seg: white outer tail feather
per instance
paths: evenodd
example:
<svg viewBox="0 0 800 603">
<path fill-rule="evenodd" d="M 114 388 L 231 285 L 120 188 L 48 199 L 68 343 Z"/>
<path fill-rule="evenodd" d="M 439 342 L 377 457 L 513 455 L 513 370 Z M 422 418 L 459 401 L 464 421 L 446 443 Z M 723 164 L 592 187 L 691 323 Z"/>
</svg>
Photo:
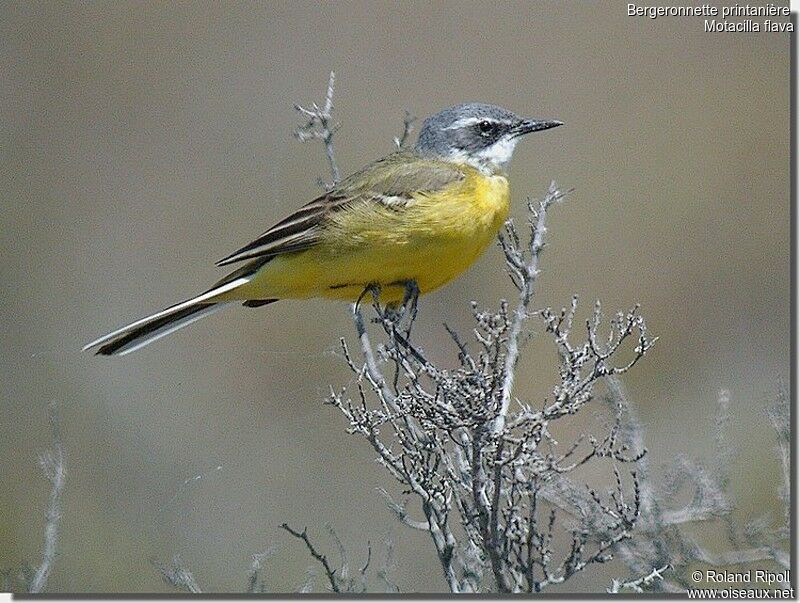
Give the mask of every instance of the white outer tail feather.
<svg viewBox="0 0 800 603">
<path fill-rule="evenodd" d="M 134 340 L 113 353 L 112 355 L 119 356 L 124 356 L 150 344 L 174 332 L 224 308 L 233 302 L 224 302 L 207 306 L 206 308 L 190 316 L 164 326 L 152 332 L 146 337 Z"/>
<path fill-rule="evenodd" d="M 85 345 L 82 349 L 84 351 L 104 345 L 118 338 L 123 337 L 148 324 L 184 310 L 198 304 L 213 302 L 213 298 L 233 290 L 250 281 L 252 277 L 242 277 L 187 300 L 129 324 L 107 334 Z M 218 311 L 232 303 L 239 302 L 228 301 L 215 303 L 202 310 L 183 318 L 167 324 L 141 338 L 133 340 L 113 353 L 114 355 L 123 356 L 137 350 L 202 318 Z"/>
</svg>

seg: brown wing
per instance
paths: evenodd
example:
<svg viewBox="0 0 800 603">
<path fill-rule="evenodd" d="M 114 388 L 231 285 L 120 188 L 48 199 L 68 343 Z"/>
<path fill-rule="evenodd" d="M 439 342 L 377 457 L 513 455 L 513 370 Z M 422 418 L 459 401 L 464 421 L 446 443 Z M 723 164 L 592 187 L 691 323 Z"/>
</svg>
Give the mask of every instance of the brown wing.
<svg viewBox="0 0 800 603">
<path fill-rule="evenodd" d="M 268 230 L 252 242 L 216 263 L 221 266 L 248 259 L 257 258 L 266 260 L 279 254 L 306 249 L 312 246 L 318 241 L 326 219 L 332 214 L 347 207 L 356 202 L 377 202 L 401 211 L 413 203 L 416 195 L 423 192 L 436 191 L 464 177 L 464 173 L 452 164 L 426 159 L 407 152 L 398 152 L 377 161 L 342 181 L 331 191 L 309 203 Z"/>
<path fill-rule="evenodd" d="M 306 249 L 314 245 L 318 239 L 321 225 L 326 215 L 346 205 L 349 198 L 330 192 L 312 201 L 272 227 L 250 243 L 215 263 L 221 266 L 256 257 L 271 257 L 279 254 Z"/>
</svg>

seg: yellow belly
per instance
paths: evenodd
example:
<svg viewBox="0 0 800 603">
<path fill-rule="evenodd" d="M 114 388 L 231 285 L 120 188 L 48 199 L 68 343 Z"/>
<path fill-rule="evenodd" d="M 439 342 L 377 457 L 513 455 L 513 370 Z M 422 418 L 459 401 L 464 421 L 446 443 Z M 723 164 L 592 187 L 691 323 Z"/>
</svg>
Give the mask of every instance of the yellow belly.
<svg viewBox="0 0 800 603">
<path fill-rule="evenodd" d="M 308 250 L 276 257 L 262 267 L 251 282 L 236 291 L 236 298 L 246 299 L 326 297 L 351 301 L 357 299 L 369 284 L 380 286 L 382 303 L 398 302 L 403 299 L 406 281 L 414 280 L 423 294 L 440 287 L 460 275 L 483 253 L 507 218 L 509 207 L 509 190 L 507 178 L 501 175 L 485 176 L 476 171 L 457 184 L 436 194 L 417 198 L 413 204 L 404 208 L 389 208 L 370 202 L 337 213 L 318 244 Z"/>
</svg>

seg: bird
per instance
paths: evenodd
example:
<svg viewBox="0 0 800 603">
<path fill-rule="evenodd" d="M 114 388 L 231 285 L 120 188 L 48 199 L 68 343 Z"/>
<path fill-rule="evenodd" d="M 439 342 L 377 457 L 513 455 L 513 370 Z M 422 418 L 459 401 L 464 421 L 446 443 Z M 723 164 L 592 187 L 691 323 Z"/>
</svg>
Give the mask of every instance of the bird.
<svg viewBox="0 0 800 603">
<path fill-rule="evenodd" d="M 494 240 L 508 216 L 510 206 L 509 165 L 517 143 L 525 135 L 564 125 L 556 119 L 528 119 L 493 104 L 467 103 L 446 108 L 424 120 L 414 148 L 402 148 L 371 163 L 342 180 L 238 250 L 216 262 L 217 266 L 241 265 L 204 292 L 109 333 L 83 346 L 99 355 L 124 356 L 233 304 L 256 308 L 282 300 L 318 297 L 352 302 L 360 299 L 367 290 L 374 290 L 377 302 L 390 306 L 404 302 L 411 286 L 420 296 L 440 288 L 466 271 Z"/>
</svg>

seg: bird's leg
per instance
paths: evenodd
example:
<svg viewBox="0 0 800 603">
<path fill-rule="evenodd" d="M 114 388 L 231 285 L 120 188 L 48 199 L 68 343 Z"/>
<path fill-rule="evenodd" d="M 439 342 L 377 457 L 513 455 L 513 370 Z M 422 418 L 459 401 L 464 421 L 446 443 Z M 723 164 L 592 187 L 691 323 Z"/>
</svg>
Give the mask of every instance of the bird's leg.
<svg viewBox="0 0 800 603">
<path fill-rule="evenodd" d="M 374 322 L 382 325 L 385 331 L 390 337 L 395 345 L 399 344 L 413 356 L 423 365 L 430 365 L 424 357 L 408 340 L 413 322 L 416 316 L 419 291 L 416 281 L 410 280 L 402 283 L 405 288 L 405 293 L 403 301 L 399 306 L 394 304 L 381 307 L 380 302 L 380 296 L 381 288 L 379 284 L 373 283 L 367 285 L 353 305 L 353 313 L 357 320 L 361 321 L 360 305 L 365 296 L 371 293 L 373 300 L 373 306 L 377 315 Z M 410 317 L 404 335 L 398 327 L 406 316 Z M 396 384 L 399 375 L 395 375 Z M 360 329 L 363 329 L 363 322 L 361 322 Z"/>
<path fill-rule="evenodd" d="M 380 284 L 374 283 L 369 286 L 370 291 L 372 295 L 372 302 L 376 313 L 380 314 L 381 312 L 380 298 L 381 292 L 381 288 Z"/>
<path fill-rule="evenodd" d="M 391 336 L 393 340 L 403 348 L 421 364 L 430 366 L 430 364 L 418 349 L 410 343 L 410 336 L 413 324 L 417 315 L 417 305 L 419 294 L 419 287 L 414 279 L 402 282 L 405 291 L 402 303 L 398 306 L 391 318 Z"/>
<path fill-rule="evenodd" d="M 401 307 L 402 308 L 400 320 L 405 319 L 407 325 L 405 329 L 406 338 L 410 336 L 410 332 L 417 315 L 419 293 L 419 288 L 415 280 L 411 279 L 404 283 L 405 292 L 403 301 Z"/>
<path fill-rule="evenodd" d="M 371 283 L 366 285 L 366 286 L 355 302 L 353 308 L 354 314 L 358 313 L 361 303 L 365 296 L 369 293 L 371 293 L 373 298 L 373 304 L 377 305 L 380 295 L 380 285 L 373 283 Z"/>
<path fill-rule="evenodd" d="M 382 309 L 376 306 L 376 311 L 381 320 L 386 324 L 392 326 L 392 331 L 396 333 L 404 333 L 404 339 L 409 337 L 414 322 L 417 314 L 417 303 L 419 295 L 419 289 L 415 280 L 410 280 L 398 281 L 390 285 L 393 287 L 403 287 L 404 294 L 402 301 L 398 302 L 390 302 Z"/>
</svg>

